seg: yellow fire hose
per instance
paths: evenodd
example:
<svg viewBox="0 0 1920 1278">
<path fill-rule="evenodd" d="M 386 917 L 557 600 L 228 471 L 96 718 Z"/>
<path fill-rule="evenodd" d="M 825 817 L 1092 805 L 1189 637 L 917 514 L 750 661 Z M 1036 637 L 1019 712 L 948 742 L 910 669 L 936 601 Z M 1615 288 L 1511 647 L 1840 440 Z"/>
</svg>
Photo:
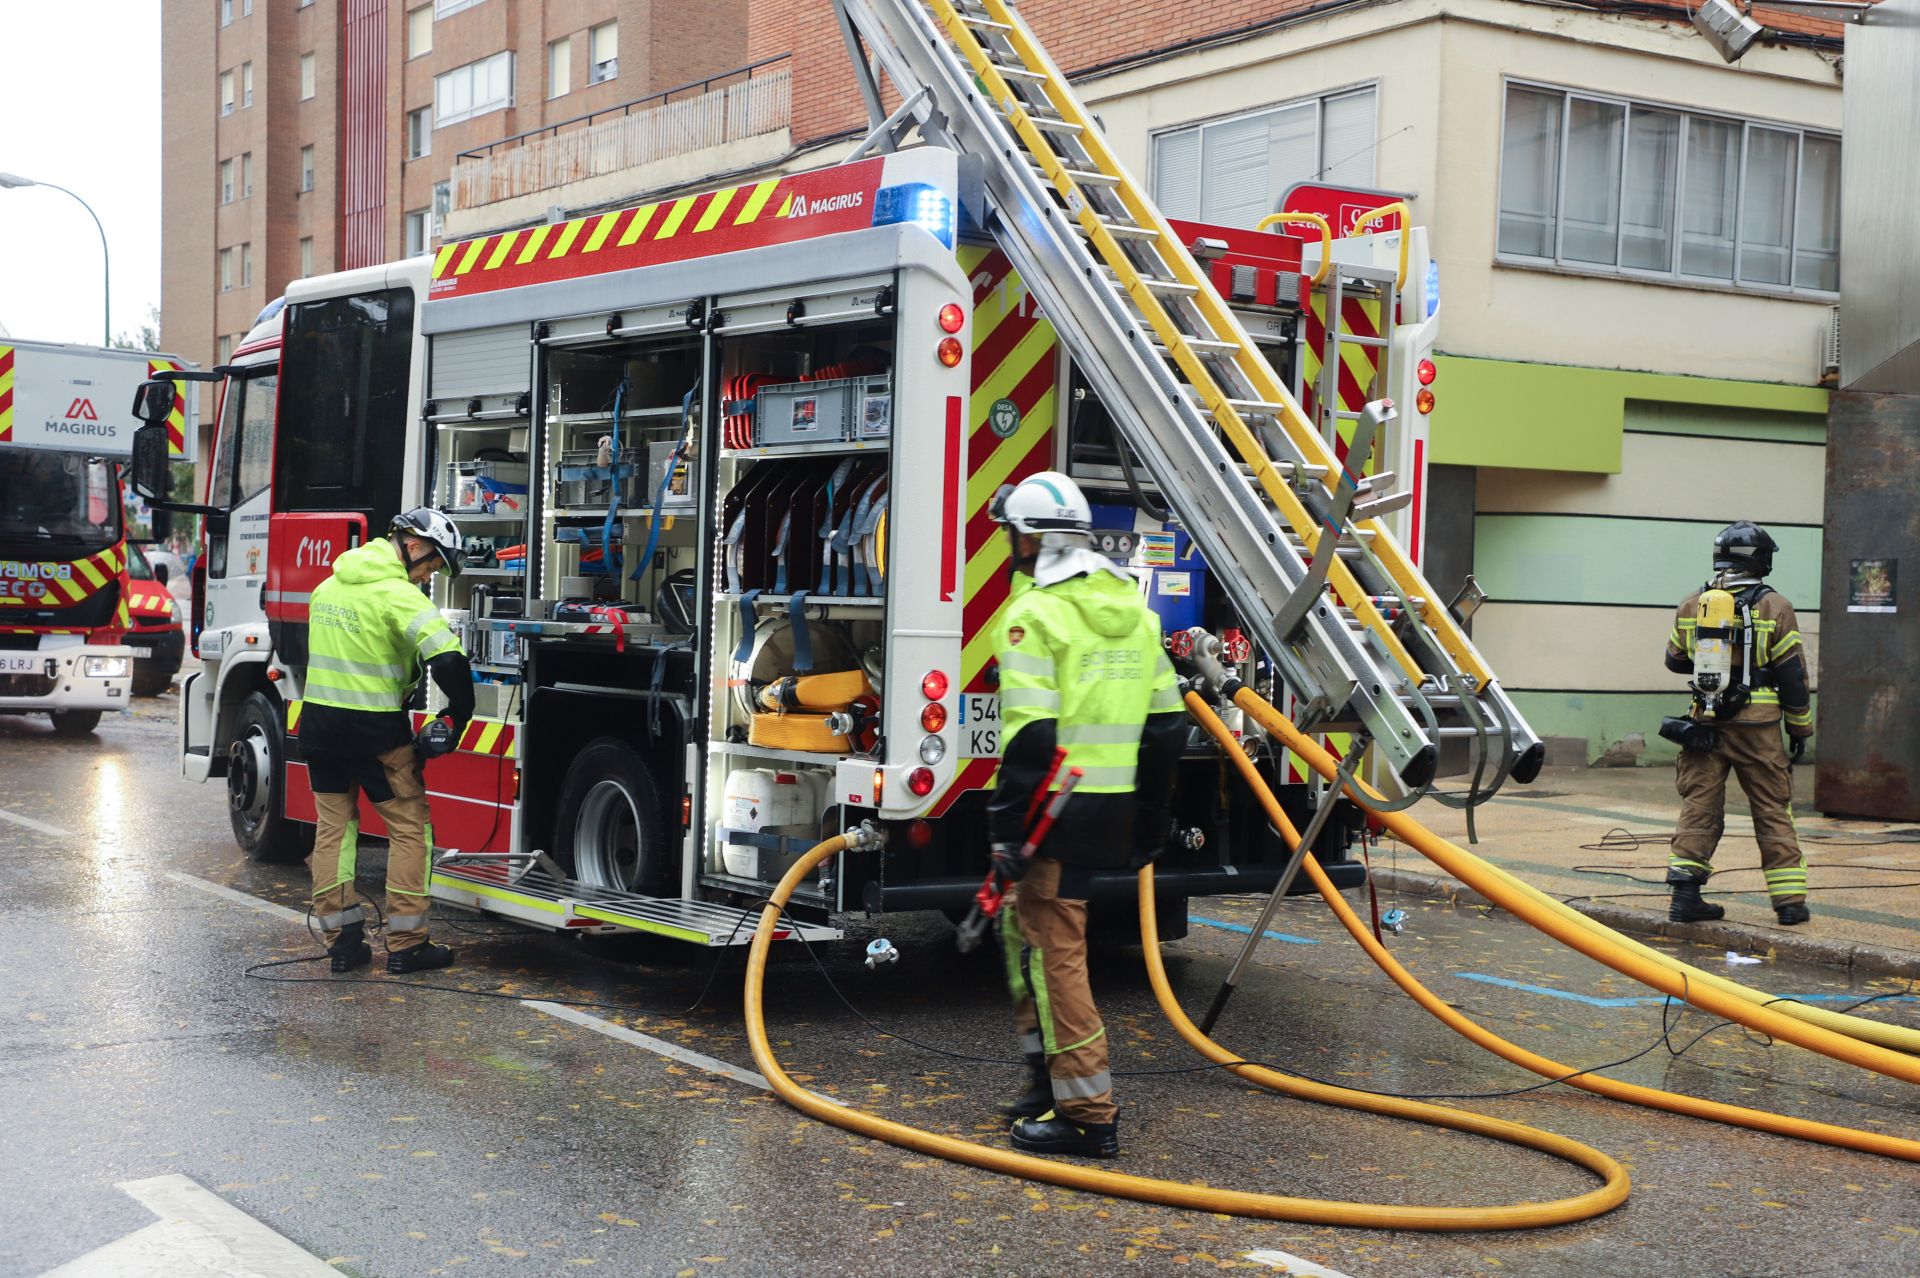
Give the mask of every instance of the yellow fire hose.
<svg viewBox="0 0 1920 1278">
<path fill-rule="evenodd" d="M 1209 1187 L 1115 1172 L 1033 1156 L 917 1129 L 826 1100 L 794 1083 L 775 1059 L 766 1034 L 763 1005 L 765 967 L 776 924 L 793 890 L 820 863 L 847 848 L 868 845 L 865 831 L 828 839 L 807 853 L 787 872 L 764 907 L 748 956 L 744 1004 L 746 1029 L 755 1062 L 776 1094 L 803 1113 L 856 1134 L 994 1172 L 1085 1191 L 1185 1208 L 1259 1218 L 1382 1229 L 1473 1230 L 1530 1228 L 1569 1223 L 1597 1216 L 1624 1202 L 1630 1185 L 1624 1169 L 1611 1157 L 1573 1140 L 1516 1123 L 1426 1103 L 1374 1095 L 1301 1080 L 1248 1064 L 1231 1065 L 1241 1077 L 1273 1091 L 1381 1115 L 1405 1118 L 1542 1151 L 1591 1171 L 1605 1183 L 1571 1199 L 1491 1207 L 1424 1207 L 1309 1199 Z M 1160 963 L 1153 922 L 1150 870 L 1142 870 L 1143 934 L 1147 944 L 1148 971 L 1157 999 L 1189 1042 L 1219 1064 L 1240 1060 L 1203 1035 L 1181 1014 Z"/>
<path fill-rule="evenodd" d="M 1575 1075 L 1575 1068 L 1537 1054 L 1505 1040 L 1448 1005 L 1410 974 L 1365 927 L 1309 852 L 1302 867 L 1350 935 L 1404 992 L 1446 1025 L 1480 1047 L 1537 1074 L 1595 1094 L 1643 1106 L 1802 1139 L 1920 1162 L 1920 1142 L 1681 1095 L 1591 1074 Z M 1300 837 L 1268 786 L 1216 713 L 1191 691 L 1185 696 L 1190 713 L 1222 748 L 1261 801 L 1269 817 L 1290 844 Z M 1140 891 L 1143 937 L 1157 935 L 1150 925 L 1154 903 L 1149 876 L 1143 875 Z M 1197 1031 L 1163 999 L 1163 1007 L 1183 1037 L 1196 1046 Z M 1146 956 L 1151 969 L 1160 966 L 1158 949 L 1149 943 Z M 1155 981 L 1156 993 L 1164 987 L 1164 981 Z"/>
<path fill-rule="evenodd" d="M 1920 1083 L 1920 1058 L 1817 1025 L 1797 1014 L 1810 1009 L 1794 1004 L 1767 1004 L 1767 996 L 1744 990 L 1751 998 L 1731 992 L 1732 982 L 1705 980 L 1707 975 L 1685 965 L 1656 962 L 1624 942 L 1623 937 L 1563 906 L 1565 913 L 1542 902 L 1551 901 L 1422 826 L 1404 812 L 1384 811 L 1376 814 L 1397 837 L 1491 901 L 1551 937 L 1651 988 L 1684 1000 L 1712 1014 L 1840 1061 L 1908 1082 Z M 1338 772 L 1332 756 L 1250 689 L 1240 688 L 1232 699 L 1284 746 L 1329 780 Z M 1363 806 L 1379 793 L 1359 782 L 1348 791 Z M 1848 1018 L 1850 1022 L 1887 1029 L 1862 1018 Z"/>
</svg>

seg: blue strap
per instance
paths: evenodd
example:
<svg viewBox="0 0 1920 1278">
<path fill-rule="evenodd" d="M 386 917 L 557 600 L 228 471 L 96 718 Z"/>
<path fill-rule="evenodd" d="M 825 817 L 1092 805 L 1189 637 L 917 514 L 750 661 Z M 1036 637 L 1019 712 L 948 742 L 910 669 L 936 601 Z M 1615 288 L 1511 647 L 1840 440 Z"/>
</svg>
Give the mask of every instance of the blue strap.
<svg viewBox="0 0 1920 1278">
<path fill-rule="evenodd" d="M 738 663 L 744 663 L 751 657 L 756 624 L 755 602 L 762 592 L 756 588 L 741 595 L 738 604 L 741 634 L 741 639 L 734 653 L 733 660 Z"/>
<path fill-rule="evenodd" d="M 681 421 L 682 429 L 680 440 L 668 458 L 662 477 L 657 487 L 648 538 L 644 554 L 636 564 L 630 575 L 630 579 L 638 581 L 650 567 L 657 544 L 661 525 L 665 494 L 670 484 L 677 464 L 687 446 L 693 402 L 699 391 L 700 384 L 697 380 L 693 387 L 683 396 Z"/>
<path fill-rule="evenodd" d="M 875 504 L 863 526 L 861 533 L 862 542 L 874 532 L 888 506 L 888 494 L 883 494 Z M 877 596 L 884 593 L 884 576 L 879 564 L 870 560 L 867 564 L 869 587 L 866 593 Z"/>
<path fill-rule="evenodd" d="M 812 671 L 813 666 L 809 631 L 805 616 L 806 590 L 794 592 L 789 600 L 788 613 L 794 639 L 795 669 L 802 674 Z"/>
<path fill-rule="evenodd" d="M 620 470 L 620 423 L 629 382 L 623 377 L 616 387 L 614 398 L 610 462 L 610 470 L 616 478 L 609 480 L 609 503 L 602 530 L 603 571 L 616 577 L 618 572 L 611 551 L 611 536 L 619 505 L 620 484 L 617 477 Z"/>
<path fill-rule="evenodd" d="M 821 577 L 817 593 L 832 595 L 833 591 L 832 576 L 834 561 L 832 543 L 834 535 L 833 520 L 834 504 L 838 494 L 846 482 L 854 464 L 854 458 L 846 458 L 840 462 L 833 472 L 827 484 L 826 512 L 817 536 L 823 541 Z"/>
<path fill-rule="evenodd" d="M 746 513 L 744 509 L 736 516 L 723 541 L 726 571 L 730 592 L 737 594 L 741 592 L 742 587 L 733 552 L 743 535 Z"/>
<path fill-rule="evenodd" d="M 792 516 L 790 511 L 781 521 L 775 549 L 776 567 L 775 593 L 786 593 L 788 577 L 788 547 L 791 529 Z"/>
</svg>

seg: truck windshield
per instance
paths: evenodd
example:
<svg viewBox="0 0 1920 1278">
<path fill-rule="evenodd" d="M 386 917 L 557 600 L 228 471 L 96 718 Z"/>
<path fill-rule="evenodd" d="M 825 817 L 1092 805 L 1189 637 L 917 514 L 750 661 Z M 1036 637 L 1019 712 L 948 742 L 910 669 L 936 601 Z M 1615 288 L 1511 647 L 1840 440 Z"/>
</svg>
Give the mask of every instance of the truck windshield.
<svg viewBox="0 0 1920 1278">
<path fill-rule="evenodd" d="M 77 452 L 0 449 L 0 542 L 54 543 L 98 547 L 116 542 L 121 535 L 112 464 Z"/>
</svg>

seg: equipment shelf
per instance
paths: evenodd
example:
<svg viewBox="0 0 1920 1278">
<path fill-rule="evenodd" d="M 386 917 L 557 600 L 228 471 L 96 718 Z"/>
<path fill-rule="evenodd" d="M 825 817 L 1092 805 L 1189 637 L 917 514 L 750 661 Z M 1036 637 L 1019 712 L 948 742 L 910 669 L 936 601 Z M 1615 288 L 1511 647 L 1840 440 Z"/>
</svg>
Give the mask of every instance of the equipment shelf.
<svg viewBox="0 0 1920 1278">
<path fill-rule="evenodd" d="M 720 455 L 722 459 L 737 460 L 807 457 L 861 453 L 885 452 L 891 444 L 888 440 L 836 441 L 779 445 L 741 449 L 721 449 Z"/>
</svg>

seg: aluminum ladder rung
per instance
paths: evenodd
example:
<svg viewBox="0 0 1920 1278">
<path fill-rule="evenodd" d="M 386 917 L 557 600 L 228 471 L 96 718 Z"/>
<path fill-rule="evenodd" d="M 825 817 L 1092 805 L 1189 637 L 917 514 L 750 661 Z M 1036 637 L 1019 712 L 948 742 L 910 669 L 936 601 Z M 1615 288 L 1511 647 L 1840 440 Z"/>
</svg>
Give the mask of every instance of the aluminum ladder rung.
<svg viewBox="0 0 1920 1278">
<path fill-rule="evenodd" d="M 1336 337 L 1339 345 L 1354 345 L 1373 348 L 1386 349 L 1391 345 L 1390 338 L 1372 337 L 1342 332 Z"/>
<path fill-rule="evenodd" d="M 1235 342 L 1181 335 L 1180 340 L 1186 345 L 1201 352 L 1217 354 L 1237 354 L 1242 348 L 1240 344 Z M 1155 350 L 1165 354 L 1169 352 L 1169 347 L 1158 341 L 1150 343 Z"/>
<path fill-rule="evenodd" d="M 1068 121 L 1056 116 L 1021 107 L 1027 120 L 1040 130 L 1069 137 L 1077 137 L 1084 132 L 1083 126 Z"/>
<path fill-rule="evenodd" d="M 962 22 L 971 27 L 1010 35 L 1013 30 L 1012 26 L 962 8 L 956 8 L 955 12 Z"/>
<path fill-rule="evenodd" d="M 1050 77 L 1044 73 L 1034 71 L 1020 64 L 1004 62 L 990 58 L 989 60 L 995 71 L 1005 78 L 1033 84 L 1042 84 L 1049 81 Z"/>
<path fill-rule="evenodd" d="M 1117 239 L 1128 239 L 1142 242 L 1158 240 L 1158 232 L 1150 228 L 1143 227 L 1130 223 L 1117 222 L 1104 217 L 1098 217 L 1098 221 L 1101 226 Z M 1091 232 L 1076 219 L 1070 223 L 1075 232 L 1085 238 L 1091 238 Z"/>
<path fill-rule="evenodd" d="M 1088 187 L 1111 188 L 1118 186 L 1120 179 L 1100 171 L 1087 169 L 1079 169 L 1062 166 L 1065 175 L 1079 185 Z M 1036 177 L 1048 182 L 1052 180 L 1042 167 L 1036 164 L 1029 165 Z"/>
<path fill-rule="evenodd" d="M 1137 277 L 1138 281 L 1151 292 L 1172 296 L 1189 297 L 1196 295 L 1199 291 L 1197 286 L 1173 280 L 1142 275 Z M 1108 273 L 1109 281 L 1116 289 L 1124 294 L 1129 292 L 1128 285 L 1109 269 Z"/>
</svg>

